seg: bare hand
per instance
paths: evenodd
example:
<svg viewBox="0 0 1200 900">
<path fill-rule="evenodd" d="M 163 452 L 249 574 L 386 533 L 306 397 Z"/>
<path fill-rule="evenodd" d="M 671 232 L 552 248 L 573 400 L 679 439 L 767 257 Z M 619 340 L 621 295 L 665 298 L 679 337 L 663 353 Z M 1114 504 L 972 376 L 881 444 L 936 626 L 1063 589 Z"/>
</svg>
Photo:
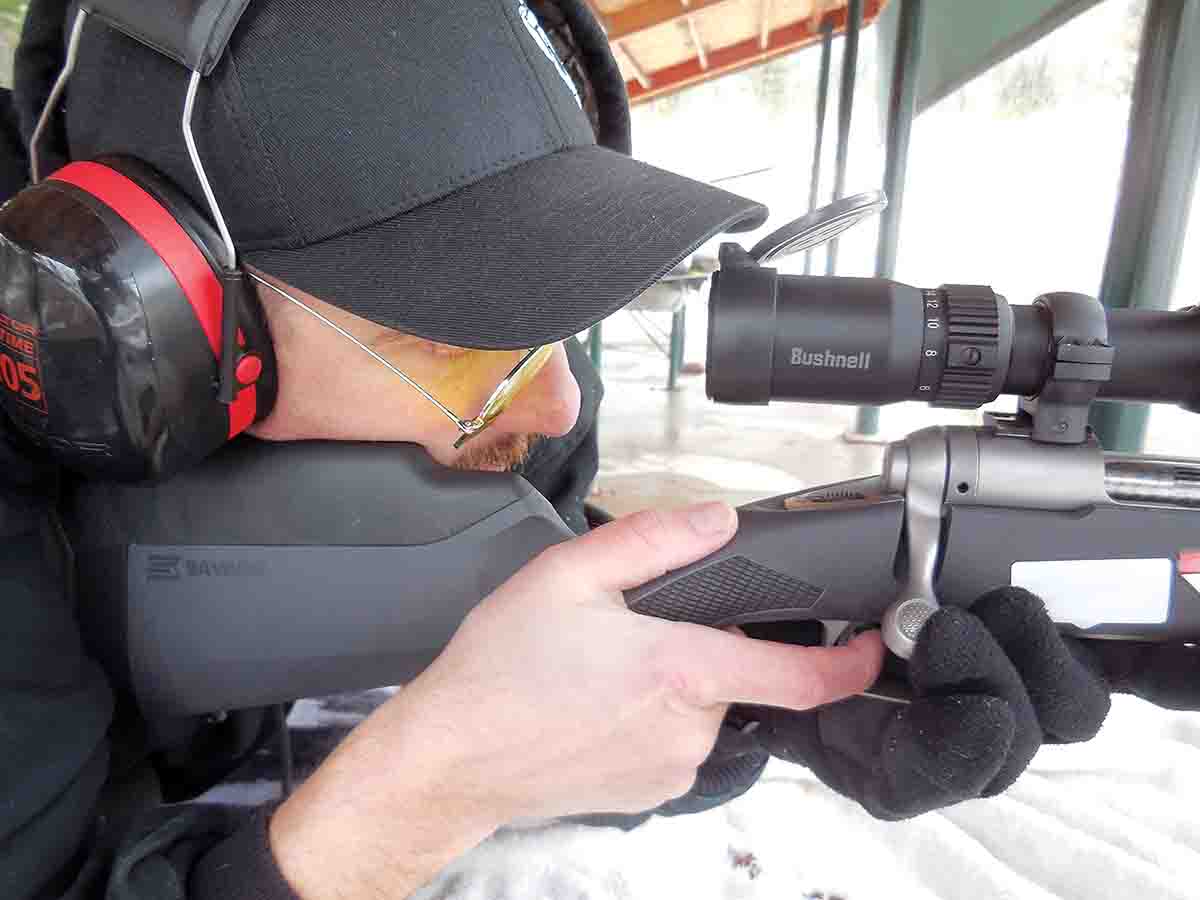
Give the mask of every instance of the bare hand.
<svg viewBox="0 0 1200 900">
<path fill-rule="evenodd" d="M 594 811 L 640 812 L 688 791 L 713 744 L 727 705 L 735 701 L 804 710 L 859 692 L 875 680 L 883 657 L 877 635 L 865 635 L 843 649 L 803 648 L 761 641 L 708 627 L 649 618 L 627 610 L 621 593 L 717 550 L 733 537 L 737 518 L 727 505 L 712 504 L 682 511 L 638 513 L 544 552 L 485 600 L 465 620 L 446 649 L 423 674 L 360 726 L 287 806 L 362 808 L 353 818 L 378 841 L 386 834 L 405 840 L 415 822 L 424 840 L 448 822 L 470 838 L 460 852 L 501 824 L 519 817 L 547 817 Z M 427 852 L 400 844 L 391 853 Z"/>
</svg>

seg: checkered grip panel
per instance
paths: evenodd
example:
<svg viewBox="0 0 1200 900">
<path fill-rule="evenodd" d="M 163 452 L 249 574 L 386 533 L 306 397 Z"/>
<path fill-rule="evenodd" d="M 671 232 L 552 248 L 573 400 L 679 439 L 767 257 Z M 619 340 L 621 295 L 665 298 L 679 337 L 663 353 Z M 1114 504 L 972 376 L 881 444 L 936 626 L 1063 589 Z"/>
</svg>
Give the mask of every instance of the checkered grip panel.
<svg viewBox="0 0 1200 900">
<path fill-rule="evenodd" d="M 631 606 L 636 612 L 674 621 L 687 621 L 702 624 L 717 624 L 729 622 L 744 616 L 775 610 L 808 609 L 815 605 L 823 593 L 822 589 L 754 562 L 743 556 L 733 556 L 684 576 L 633 602 Z"/>
</svg>

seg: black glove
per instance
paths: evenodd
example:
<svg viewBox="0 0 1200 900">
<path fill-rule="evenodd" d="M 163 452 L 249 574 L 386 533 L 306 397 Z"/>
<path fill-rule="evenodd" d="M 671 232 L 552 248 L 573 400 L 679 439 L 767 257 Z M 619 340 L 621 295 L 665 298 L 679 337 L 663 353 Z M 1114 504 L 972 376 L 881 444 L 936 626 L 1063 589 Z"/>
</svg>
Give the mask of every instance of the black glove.
<svg viewBox="0 0 1200 900">
<path fill-rule="evenodd" d="M 689 792 L 652 809 L 633 814 L 615 813 L 593 813 L 564 818 L 565 822 L 601 827 L 614 827 L 629 831 L 654 815 L 673 816 L 697 813 L 725 804 L 749 790 L 757 781 L 771 757 L 746 727 L 748 723 L 739 719 L 737 709 L 732 707 L 723 721 L 715 746 L 697 772 L 697 778 Z"/>
<path fill-rule="evenodd" d="M 749 723 L 740 718 L 740 709 L 731 707 L 722 724 L 715 746 L 698 770 L 696 780 L 689 792 L 662 805 L 652 812 L 669 816 L 701 812 L 724 804 L 742 795 L 755 784 L 769 761 L 770 755 L 747 727 Z"/>
<path fill-rule="evenodd" d="M 965 800 L 999 794 L 1017 779 L 1043 742 L 1064 743 L 1088 740 L 1097 733 L 1110 707 L 1109 689 L 1097 661 L 1080 641 L 1063 641 L 1039 598 L 1019 588 L 1003 588 L 985 595 L 968 610 L 948 605 L 931 617 L 919 637 L 907 673 L 914 700 L 908 706 L 861 696 L 803 713 L 764 707 L 746 707 L 741 714 L 762 723 L 754 734 L 773 755 L 809 767 L 825 784 L 858 802 L 879 819 L 899 820 Z"/>
<path fill-rule="evenodd" d="M 1193 644 L 1152 644 L 1124 641 L 1092 641 L 1088 646 L 1099 660 L 1112 691 L 1132 694 L 1164 708 L 1187 711 L 1200 711 L 1200 646 Z"/>
</svg>

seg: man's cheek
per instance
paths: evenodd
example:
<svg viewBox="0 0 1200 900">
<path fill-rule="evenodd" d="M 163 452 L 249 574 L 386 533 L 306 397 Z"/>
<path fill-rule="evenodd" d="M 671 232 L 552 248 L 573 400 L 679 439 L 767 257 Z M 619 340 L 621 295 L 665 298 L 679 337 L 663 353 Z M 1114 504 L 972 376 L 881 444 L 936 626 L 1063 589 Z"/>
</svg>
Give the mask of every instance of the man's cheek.
<svg viewBox="0 0 1200 900">
<path fill-rule="evenodd" d="M 511 353 L 469 352 L 453 358 L 439 360 L 438 373 L 430 379 L 427 389 L 443 403 L 460 415 L 468 418 L 477 414 L 485 401 L 520 359 L 522 354 L 519 350 Z"/>
</svg>

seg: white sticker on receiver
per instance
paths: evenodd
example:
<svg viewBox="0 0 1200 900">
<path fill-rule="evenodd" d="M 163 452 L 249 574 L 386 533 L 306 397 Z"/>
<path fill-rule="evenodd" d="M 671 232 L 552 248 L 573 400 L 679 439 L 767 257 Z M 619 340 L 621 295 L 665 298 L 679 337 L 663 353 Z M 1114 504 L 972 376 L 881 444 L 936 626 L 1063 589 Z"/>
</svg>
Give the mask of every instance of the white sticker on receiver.
<svg viewBox="0 0 1200 900">
<path fill-rule="evenodd" d="M 1024 561 L 1012 563 L 1010 582 L 1043 598 L 1054 621 L 1086 629 L 1104 623 L 1159 624 L 1168 621 L 1175 564 L 1169 558 L 1151 559 L 1040 561 Z"/>
</svg>

